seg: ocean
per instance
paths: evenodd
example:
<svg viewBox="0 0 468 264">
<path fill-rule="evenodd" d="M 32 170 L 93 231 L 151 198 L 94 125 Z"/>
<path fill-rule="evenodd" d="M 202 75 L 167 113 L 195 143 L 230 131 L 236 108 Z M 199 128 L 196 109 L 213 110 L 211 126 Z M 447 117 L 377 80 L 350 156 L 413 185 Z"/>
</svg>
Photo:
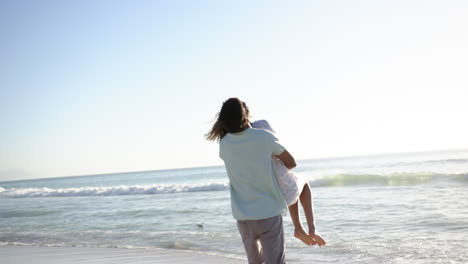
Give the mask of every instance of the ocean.
<svg viewBox="0 0 468 264">
<path fill-rule="evenodd" d="M 308 179 L 312 188 L 316 223 L 319 233 L 328 241 L 325 247 L 308 247 L 293 237 L 293 226 L 289 215 L 284 215 L 284 222 L 288 263 L 468 263 L 468 150 L 433 152 L 306 160 L 299 161 L 295 171 Z M 0 245 L 16 245 L 80 247 L 143 248 L 149 250 L 160 248 L 180 249 L 237 258 L 246 258 L 235 221 L 231 214 L 228 180 L 224 166 L 122 173 L 29 180 L 0 182 Z"/>
</svg>

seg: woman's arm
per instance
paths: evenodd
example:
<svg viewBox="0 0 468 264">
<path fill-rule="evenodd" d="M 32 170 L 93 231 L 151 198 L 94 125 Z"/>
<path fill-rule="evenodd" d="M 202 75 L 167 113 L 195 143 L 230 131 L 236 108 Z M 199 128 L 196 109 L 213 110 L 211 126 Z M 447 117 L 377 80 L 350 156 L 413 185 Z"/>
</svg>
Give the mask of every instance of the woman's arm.
<svg viewBox="0 0 468 264">
<path fill-rule="evenodd" d="M 279 155 L 273 155 L 276 157 L 281 160 L 288 169 L 292 169 L 296 167 L 297 166 L 294 157 L 286 150 L 285 150 Z"/>
</svg>

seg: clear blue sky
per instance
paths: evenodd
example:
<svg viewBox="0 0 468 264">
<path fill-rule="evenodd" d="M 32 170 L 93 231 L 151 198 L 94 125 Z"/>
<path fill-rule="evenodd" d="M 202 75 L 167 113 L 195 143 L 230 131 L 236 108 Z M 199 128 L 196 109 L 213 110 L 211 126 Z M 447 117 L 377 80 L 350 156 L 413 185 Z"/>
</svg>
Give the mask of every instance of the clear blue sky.
<svg viewBox="0 0 468 264">
<path fill-rule="evenodd" d="M 248 103 L 255 119 L 269 119 L 283 143 L 297 159 L 381 153 L 468 148 L 468 131 L 466 103 L 468 96 L 468 2 L 464 1 L 129 1 L 7 1 L 0 1 L 0 180 L 6 180 L 213 165 L 220 165 L 216 144 L 205 141 L 202 135 L 208 131 L 223 100 L 236 95 Z"/>
</svg>

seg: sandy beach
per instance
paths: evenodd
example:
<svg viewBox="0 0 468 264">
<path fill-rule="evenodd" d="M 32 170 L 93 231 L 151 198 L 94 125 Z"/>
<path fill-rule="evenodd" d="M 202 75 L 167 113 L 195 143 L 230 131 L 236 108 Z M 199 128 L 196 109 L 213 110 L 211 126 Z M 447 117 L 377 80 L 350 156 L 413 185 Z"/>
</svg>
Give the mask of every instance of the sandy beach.
<svg viewBox="0 0 468 264">
<path fill-rule="evenodd" d="M 138 249 L 98 248 L 59 247 L 21 246 L 0 246 L 0 258 L 2 264 L 32 263 L 39 264 L 67 264 L 78 263 L 99 264 L 122 263 L 143 264 L 150 263 L 154 264 L 173 263 L 182 263 L 186 264 L 193 263 L 200 263 L 215 264 L 219 263 L 228 264 L 236 264 L 245 263 L 245 260 L 229 258 L 212 255 L 205 253 L 180 250 L 162 249 L 154 249 L 150 250 Z"/>
</svg>

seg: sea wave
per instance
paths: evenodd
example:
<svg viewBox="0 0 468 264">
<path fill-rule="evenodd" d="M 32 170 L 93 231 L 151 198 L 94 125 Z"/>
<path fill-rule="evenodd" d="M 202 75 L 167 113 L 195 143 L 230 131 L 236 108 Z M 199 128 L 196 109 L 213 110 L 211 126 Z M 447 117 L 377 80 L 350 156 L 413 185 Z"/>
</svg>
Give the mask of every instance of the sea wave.
<svg viewBox="0 0 468 264">
<path fill-rule="evenodd" d="M 11 198 L 42 197 L 61 197 L 84 196 L 108 196 L 131 195 L 150 195 L 172 193 L 199 192 L 221 191 L 228 190 L 229 183 L 218 183 L 192 184 L 177 184 L 129 185 L 98 187 L 62 188 L 4 188 L 0 187 L 0 197 Z M 432 183 L 468 183 L 468 173 L 454 174 L 422 173 L 395 173 L 391 174 L 339 174 L 315 176 L 308 178 L 310 185 L 317 187 L 350 186 L 387 186 L 418 185 Z M 307 175 L 302 176 L 307 177 Z"/>
<path fill-rule="evenodd" d="M 16 198 L 35 197 L 59 197 L 82 196 L 105 196 L 128 195 L 155 194 L 191 192 L 218 191 L 227 190 L 229 184 L 225 183 L 210 183 L 206 184 L 194 184 L 150 185 L 117 186 L 103 187 L 92 187 L 70 188 L 22 188 L 0 189 L 0 197 Z"/>
<path fill-rule="evenodd" d="M 309 182 L 313 186 L 320 187 L 343 186 L 354 186 L 358 185 L 375 186 L 388 186 L 411 185 L 416 185 L 440 182 L 457 182 L 455 183 L 463 182 L 468 183 L 468 173 L 454 174 L 424 173 L 394 173 L 390 174 L 342 174 L 328 175 L 313 179 Z"/>
</svg>

